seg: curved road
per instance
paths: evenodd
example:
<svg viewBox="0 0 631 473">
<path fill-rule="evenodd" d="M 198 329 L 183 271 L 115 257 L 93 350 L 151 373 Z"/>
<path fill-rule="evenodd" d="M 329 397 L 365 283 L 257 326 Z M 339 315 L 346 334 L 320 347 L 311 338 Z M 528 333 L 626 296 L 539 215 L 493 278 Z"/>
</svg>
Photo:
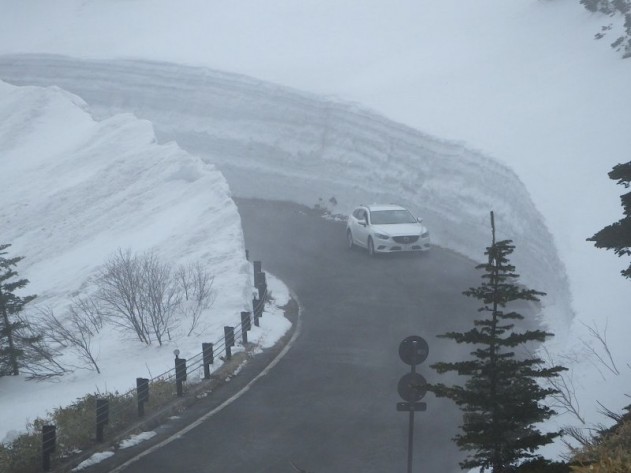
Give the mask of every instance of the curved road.
<svg viewBox="0 0 631 473">
<path fill-rule="evenodd" d="M 371 259 L 364 252 L 345 249 L 344 223 L 325 220 L 309 209 L 292 204 L 238 199 L 247 244 L 253 259 L 261 259 L 265 269 L 286 282 L 302 303 L 302 331 L 290 350 L 273 369 L 237 400 L 179 438 L 117 471 L 150 473 L 195 472 L 247 473 L 258 472 L 283 473 L 296 471 L 291 462 L 313 473 L 404 472 L 407 458 L 407 414 L 396 411 L 398 379 L 410 369 L 399 360 L 397 349 L 401 339 L 413 334 L 424 336 L 430 344 L 430 358 L 418 368 L 430 382 L 436 378 L 428 367 L 432 362 L 459 358 L 469 350 L 434 336 L 447 331 L 469 329 L 478 305 L 460 294 L 463 290 L 481 282 L 473 262 L 439 247 L 422 256 L 396 255 Z M 95 63 L 51 56 L 4 56 L 0 58 L 0 76 L 11 83 L 57 85 L 76 93 L 105 115 L 124 110 L 153 121 L 159 140 L 175 139 L 184 148 L 218 164 L 236 194 L 276 197 L 290 195 L 288 188 L 305 195 L 305 202 L 323 195 L 321 189 L 307 189 L 318 177 L 308 175 L 309 167 L 293 169 L 293 178 L 276 171 L 296 164 L 293 156 L 308 157 L 339 124 L 345 132 L 330 138 L 330 149 L 346 152 L 345 144 L 360 142 L 371 158 L 366 166 L 391 158 L 381 147 L 402 146 L 393 156 L 422 156 L 431 164 L 437 149 L 445 145 L 398 125 L 272 86 L 260 87 L 259 81 L 184 66 L 128 61 Z M 521 183 L 501 167 L 480 168 L 477 154 L 461 161 L 462 148 L 449 145 L 435 157 L 446 182 L 480 182 L 481 195 L 501 189 L 483 184 L 498 175 L 513 191 L 520 190 L 519 222 L 527 221 L 528 237 L 539 264 L 530 269 L 564 298 L 566 284 L 548 233 Z M 451 402 L 427 396 L 428 410 L 416 416 L 415 471 L 456 473 L 461 456 L 451 441 L 461 417 Z M 449 190 L 442 201 L 459 223 L 461 243 L 486 242 L 485 231 L 458 204 Z M 271 354 L 257 356 L 230 383 L 200 403 L 210 411 L 245 384 Z M 308 166 L 330 166 L 329 184 L 344 193 L 350 192 L 339 168 L 330 161 L 313 161 Z M 393 193 L 408 192 L 417 181 L 401 182 L 397 173 L 389 175 Z M 134 455 L 130 449 L 94 468 L 99 471 L 111 471 L 114 463 Z M 381 177 L 371 172 L 359 191 L 363 195 L 374 195 L 372 187 Z M 251 160 L 260 155 L 272 165 L 250 168 Z M 183 417 L 204 415 L 199 405 Z M 501 193 L 489 195 L 485 201 L 506 200 Z M 163 426 L 159 436 L 167 436 L 176 426 Z M 402 169 L 411 169 L 404 159 Z M 252 193 L 252 182 L 260 193 Z"/>
<path fill-rule="evenodd" d="M 403 338 L 413 334 L 424 336 L 430 345 L 430 357 L 418 370 L 429 380 L 436 379 L 428 364 L 457 355 L 454 342 L 435 339 L 436 334 L 471 325 L 465 320 L 476 313 L 474 302 L 461 295 L 462 290 L 479 283 L 479 276 L 472 262 L 447 250 L 436 248 L 424 255 L 394 255 L 372 259 L 363 251 L 345 249 L 344 223 L 321 218 L 315 211 L 294 204 L 237 199 L 251 258 L 263 260 L 263 268 L 284 280 L 299 299 L 302 309 L 302 330 L 292 347 L 276 366 L 240 398 L 180 438 L 137 460 L 122 470 L 128 472 L 171 473 L 175 471 L 237 473 L 287 473 L 297 471 L 292 464 L 313 473 L 384 472 L 405 472 L 407 467 L 408 414 L 396 411 L 398 379 L 410 369 L 398 357 L 398 345 Z M 460 471 L 457 463 L 461 456 L 450 439 L 456 433 L 460 415 L 450 402 L 427 395 L 428 412 L 416 413 L 415 432 L 414 471 L 450 473 Z"/>
</svg>

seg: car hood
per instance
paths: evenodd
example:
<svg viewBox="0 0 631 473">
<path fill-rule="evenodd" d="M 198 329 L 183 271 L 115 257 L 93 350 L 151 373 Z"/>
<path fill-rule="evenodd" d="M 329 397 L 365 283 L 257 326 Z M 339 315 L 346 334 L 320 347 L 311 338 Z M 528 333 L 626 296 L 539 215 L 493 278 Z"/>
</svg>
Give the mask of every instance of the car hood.
<svg viewBox="0 0 631 473">
<path fill-rule="evenodd" d="M 382 233 L 393 236 L 419 235 L 427 231 L 425 227 L 419 223 L 412 223 L 408 224 L 396 224 L 376 225 L 372 225 L 373 230 L 378 233 Z"/>
</svg>

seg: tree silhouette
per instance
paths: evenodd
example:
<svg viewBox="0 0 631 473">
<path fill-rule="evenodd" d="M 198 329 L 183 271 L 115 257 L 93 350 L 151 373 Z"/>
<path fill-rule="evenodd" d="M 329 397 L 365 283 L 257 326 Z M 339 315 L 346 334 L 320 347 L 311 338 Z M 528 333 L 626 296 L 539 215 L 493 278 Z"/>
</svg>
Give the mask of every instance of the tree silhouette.
<svg viewBox="0 0 631 473">
<path fill-rule="evenodd" d="M 623 209 L 624 217 L 618 221 L 611 224 L 605 227 L 587 240 L 594 242 L 596 247 L 614 251 L 616 255 L 620 257 L 631 255 L 631 192 L 623 194 L 620 198 Z M 611 180 L 617 180 L 617 184 L 622 185 L 628 189 L 631 181 L 631 162 L 628 163 L 616 165 L 608 174 Z M 631 278 L 631 263 L 627 268 L 620 272 L 626 278 Z"/>
<path fill-rule="evenodd" d="M 24 306 L 35 298 L 35 296 L 20 297 L 14 293 L 28 284 L 28 279 L 15 279 L 18 273 L 13 269 L 23 257 L 5 258 L 6 250 L 11 244 L 0 244 L 0 376 L 9 375 L 19 375 L 20 361 L 24 354 L 24 348 L 41 340 L 40 336 L 32 334 L 26 321 L 20 315 Z"/>
<path fill-rule="evenodd" d="M 473 321 L 473 328 L 463 333 L 451 332 L 439 336 L 475 346 L 471 358 L 463 361 L 437 363 L 431 366 L 440 374 L 453 371 L 467 378 L 464 386 L 437 384 L 430 385 L 428 389 L 440 397 L 447 397 L 460 406 L 464 414 L 462 430 L 454 439 L 461 449 L 471 453 L 460 465 L 464 469 L 480 467 L 496 473 L 506 472 L 525 460 L 546 461 L 534 452 L 558 436 L 560 432 L 542 433 L 534 426 L 556 413 L 541 402 L 548 396 L 557 392 L 553 389 L 541 388 L 536 379 L 557 376 L 563 367 L 545 367 L 542 360 L 529 354 L 534 343 L 542 343 L 553 334 L 540 330 L 517 330 L 513 322 L 524 319 L 523 315 L 507 309 L 508 305 L 517 301 L 538 301 L 544 293 L 518 285 L 518 276 L 508 258 L 515 248 L 510 240 L 496 241 L 494 219 L 491 211 L 492 243 L 485 251 L 489 261 L 476 267 L 483 270 L 481 286 L 468 289 L 462 294 L 479 300 L 482 304 L 478 312 L 484 315 Z M 519 356 L 515 353 L 518 347 L 524 348 Z"/>
</svg>

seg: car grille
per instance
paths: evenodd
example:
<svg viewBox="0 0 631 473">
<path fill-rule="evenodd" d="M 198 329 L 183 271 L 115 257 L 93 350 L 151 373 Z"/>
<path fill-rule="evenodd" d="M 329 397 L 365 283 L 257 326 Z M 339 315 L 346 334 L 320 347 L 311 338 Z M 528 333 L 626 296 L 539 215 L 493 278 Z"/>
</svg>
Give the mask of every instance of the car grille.
<svg viewBox="0 0 631 473">
<path fill-rule="evenodd" d="M 409 236 L 397 236 L 393 237 L 393 239 L 396 243 L 405 244 L 410 244 L 415 242 L 419 239 L 419 235 L 413 235 Z"/>
</svg>

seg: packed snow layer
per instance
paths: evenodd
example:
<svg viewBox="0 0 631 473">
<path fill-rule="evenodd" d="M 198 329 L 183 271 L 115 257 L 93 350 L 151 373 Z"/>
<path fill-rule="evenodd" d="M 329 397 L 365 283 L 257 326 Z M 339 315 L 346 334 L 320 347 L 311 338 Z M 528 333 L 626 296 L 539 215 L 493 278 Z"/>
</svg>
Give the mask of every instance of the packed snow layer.
<svg viewBox="0 0 631 473">
<path fill-rule="evenodd" d="M 212 166 L 185 152 L 174 143 L 158 145 L 150 123 L 128 114 L 118 114 L 100 122 L 94 120 L 81 99 L 59 88 L 17 87 L 0 83 L 0 186 L 2 241 L 12 244 L 11 255 L 26 255 L 19 269 L 22 274 L 32 276 L 29 290 L 38 294 L 40 300 L 78 290 L 95 269 L 119 248 L 140 252 L 153 249 L 174 264 L 201 261 L 216 274 L 214 282 L 219 305 L 227 305 L 239 310 L 252 292 L 239 215 L 223 175 Z M 236 292 L 232 273 L 235 268 L 240 274 Z"/>
<path fill-rule="evenodd" d="M 397 123 L 352 104 L 335 101 L 239 75 L 220 72 L 205 68 L 154 62 L 123 60 L 83 60 L 51 55 L 14 55 L 0 57 L 0 78 L 16 84 L 55 85 L 79 95 L 103 118 L 127 111 L 151 121 L 161 142 L 176 140 L 181 147 L 216 165 L 226 177 L 234 194 L 238 196 L 288 200 L 309 205 L 321 202 L 332 207 L 333 212 L 345 213 L 360 202 L 400 202 L 425 218 L 435 244 L 451 248 L 477 260 L 482 260 L 484 248 L 490 243 L 489 211 L 495 210 L 499 238 L 511 238 L 517 247 L 513 260 L 527 285 L 547 291 L 545 321 L 557 332 L 568 326 L 573 315 L 565 269 L 559 258 L 550 233 L 524 185 L 512 170 L 496 161 L 457 142 L 442 140 Z"/>
</svg>

